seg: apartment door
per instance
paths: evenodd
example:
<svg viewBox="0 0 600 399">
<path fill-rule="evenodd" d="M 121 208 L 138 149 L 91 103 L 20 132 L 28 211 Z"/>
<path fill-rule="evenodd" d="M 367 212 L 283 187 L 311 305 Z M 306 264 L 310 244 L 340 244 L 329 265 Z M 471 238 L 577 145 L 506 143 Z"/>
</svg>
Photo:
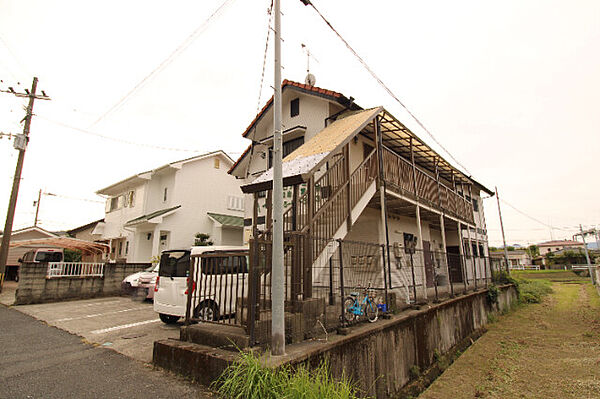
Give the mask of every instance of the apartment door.
<svg viewBox="0 0 600 399">
<path fill-rule="evenodd" d="M 423 241 L 423 251 L 425 268 L 426 278 L 426 287 L 433 287 L 435 278 L 433 253 L 431 251 L 431 246 L 429 241 Z"/>
<path fill-rule="evenodd" d="M 454 283 L 463 282 L 463 275 L 462 271 L 461 262 L 460 251 L 458 246 L 449 246 L 446 248 L 448 265 L 451 281 Z"/>
</svg>

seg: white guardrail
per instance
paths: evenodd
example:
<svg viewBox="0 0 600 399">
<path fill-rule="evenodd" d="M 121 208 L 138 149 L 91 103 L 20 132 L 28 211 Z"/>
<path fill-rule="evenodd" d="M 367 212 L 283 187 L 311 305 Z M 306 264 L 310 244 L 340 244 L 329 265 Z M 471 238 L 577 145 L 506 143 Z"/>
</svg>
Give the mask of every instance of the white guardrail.
<svg viewBox="0 0 600 399">
<path fill-rule="evenodd" d="M 95 263 L 73 262 L 48 262 L 47 278 L 72 277 L 102 277 L 104 270 L 104 263 Z"/>
<path fill-rule="evenodd" d="M 538 265 L 511 265 L 510 268 L 512 270 L 540 270 L 540 266 Z"/>
</svg>

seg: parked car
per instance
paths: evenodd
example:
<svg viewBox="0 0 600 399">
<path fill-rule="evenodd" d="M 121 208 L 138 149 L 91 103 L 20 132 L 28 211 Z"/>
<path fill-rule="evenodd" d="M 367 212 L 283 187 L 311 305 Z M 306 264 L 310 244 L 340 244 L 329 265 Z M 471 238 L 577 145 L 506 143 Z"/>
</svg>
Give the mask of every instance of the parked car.
<svg viewBox="0 0 600 399">
<path fill-rule="evenodd" d="M 247 275 L 248 255 L 248 248 L 237 246 L 203 246 L 180 250 L 171 250 L 163 251 L 160 261 L 154 296 L 154 309 L 164 323 L 173 324 L 186 315 L 188 281 L 190 266 L 190 260 L 195 257 L 200 257 L 200 268 L 195 273 L 193 284 L 193 316 L 199 319 L 216 321 L 222 316 L 235 314 L 236 308 L 236 302 L 239 295 L 247 295 L 248 279 Z"/>
<path fill-rule="evenodd" d="M 63 249 L 61 248 L 37 248 L 29 251 L 24 254 L 23 257 L 18 259 L 18 263 L 28 262 L 39 263 L 58 262 L 62 262 L 64 258 Z M 19 281 L 19 271 L 16 271 L 14 277 L 14 281 Z M 52 270 L 49 270 L 49 274 L 52 275 Z"/>
<path fill-rule="evenodd" d="M 125 278 L 122 283 L 122 292 L 135 297 L 146 299 L 154 299 L 154 288 L 158 274 L 159 266 L 158 264 L 151 266 L 144 270 L 130 275 Z"/>
</svg>

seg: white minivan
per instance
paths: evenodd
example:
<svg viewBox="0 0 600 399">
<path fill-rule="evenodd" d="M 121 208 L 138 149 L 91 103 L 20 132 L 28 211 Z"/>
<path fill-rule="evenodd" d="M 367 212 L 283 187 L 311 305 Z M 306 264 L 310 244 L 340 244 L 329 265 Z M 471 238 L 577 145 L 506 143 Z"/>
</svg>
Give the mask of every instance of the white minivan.
<svg viewBox="0 0 600 399">
<path fill-rule="evenodd" d="M 154 309 L 164 323 L 173 324 L 186 315 L 188 282 L 191 261 L 194 265 L 194 274 L 192 278 L 192 318 L 201 320 L 216 321 L 222 318 L 234 316 L 238 298 L 247 296 L 248 278 L 248 247 L 234 246 L 201 246 L 180 250 L 164 250 L 161 255 L 158 274 L 154 290 Z"/>
</svg>

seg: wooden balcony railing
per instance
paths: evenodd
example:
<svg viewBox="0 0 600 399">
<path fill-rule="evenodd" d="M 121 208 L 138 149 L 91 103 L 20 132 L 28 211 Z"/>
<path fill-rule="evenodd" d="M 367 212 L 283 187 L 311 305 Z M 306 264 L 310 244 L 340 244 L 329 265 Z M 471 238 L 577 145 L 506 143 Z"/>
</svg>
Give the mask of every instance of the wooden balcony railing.
<svg viewBox="0 0 600 399">
<path fill-rule="evenodd" d="M 470 223 L 474 222 L 473 208 L 471 202 L 461 196 L 428 174 L 418 168 L 413 169 L 413 165 L 408 161 L 387 148 L 384 148 L 383 155 L 384 178 L 389 185 L 389 188 L 410 197 L 416 198 L 428 205 L 442 210 L 446 213 L 464 220 Z"/>
</svg>

